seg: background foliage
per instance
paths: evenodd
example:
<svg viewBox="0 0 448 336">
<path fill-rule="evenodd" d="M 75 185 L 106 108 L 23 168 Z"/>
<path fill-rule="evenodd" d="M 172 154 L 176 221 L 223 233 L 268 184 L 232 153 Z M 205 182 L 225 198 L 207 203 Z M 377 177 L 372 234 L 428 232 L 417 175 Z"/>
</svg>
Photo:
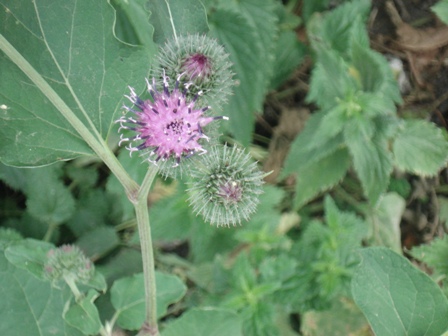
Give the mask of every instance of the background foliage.
<svg viewBox="0 0 448 336">
<path fill-rule="evenodd" d="M 118 148 L 115 121 L 119 116 L 128 84 L 141 93 L 157 48 L 174 34 L 206 33 L 218 40 L 229 53 L 238 84 L 223 111 L 231 120 L 221 128 L 226 140 L 248 146 L 256 159 L 266 160 L 268 145 L 258 142 L 256 128 L 271 94 L 280 95 L 291 87 L 288 81 L 302 63 L 312 61 L 306 103 L 313 110 L 302 131 L 292 142 L 278 181 L 265 185 L 257 214 L 241 227 L 221 230 L 210 226 L 188 209 L 185 182 L 159 179 L 148 199 L 157 265 L 157 311 L 162 335 L 372 335 L 441 335 L 448 330 L 447 269 L 448 242 L 442 225 L 438 239 L 409 251 L 402 248 L 400 224 L 410 202 L 411 182 L 438 176 L 448 160 L 446 132 L 425 118 L 405 118 L 397 109 L 404 100 L 387 59 L 371 48 L 366 24 L 372 7 L 369 1 L 300 1 L 301 15 L 296 15 L 294 1 L 250 0 L 231 2 L 220 0 L 148 1 L 67 1 L 64 5 L 45 0 L 25 2 L 1 0 L 0 31 L 74 112 L 96 138 L 106 141 L 134 180 L 141 181 L 148 167 Z M 145 320 L 143 278 L 135 214 L 120 184 L 55 107 L 6 55 L 0 52 L 0 178 L 2 182 L 0 222 L 0 315 L 0 335 L 95 335 L 113 326 L 133 336 Z M 67 286 L 52 287 L 43 272 L 48 250 L 66 243 L 77 244 L 96 265 L 95 277 L 81 288 L 83 299 L 75 299 Z M 447 197 L 439 192 L 440 222 L 447 221 Z M 446 0 L 432 8 L 447 23 Z M 408 261 L 431 268 L 430 276 Z M 296 33 L 299 29 L 307 34 L 306 42 L 300 42 Z"/>
</svg>

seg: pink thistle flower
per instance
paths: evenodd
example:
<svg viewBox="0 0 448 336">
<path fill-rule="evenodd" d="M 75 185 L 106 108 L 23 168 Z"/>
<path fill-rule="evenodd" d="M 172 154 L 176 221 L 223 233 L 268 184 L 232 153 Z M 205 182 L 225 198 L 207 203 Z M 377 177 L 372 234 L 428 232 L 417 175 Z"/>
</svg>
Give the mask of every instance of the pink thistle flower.
<svg viewBox="0 0 448 336">
<path fill-rule="evenodd" d="M 191 80 L 200 79 L 200 80 L 207 79 L 211 76 L 212 71 L 212 67 L 210 59 L 202 53 L 195 53 L 197 54 L 190 55 L 183 60 L 181 69 Z"/>
<path fill-rule="evenodd" d="M 163 73 L 163 88 L 158 92 L 155 77 L 151 84 L 147 79 L 147 89 L 153 99 L 143 100 L 136 94 L 134 89 L 130 87 L 131 94 L 127 98 L 134 104 L 133 108 L 122 106 L 128 112 L 132 112 L 132 116 L 123 116 L 115 122 L 120 123 L 119 131 L 123 129 L 133 131 L 137 134 L 132 137 L 125 137 L 121 133 L 119 145 L 125 142 L 129 142 L 127 148 L 131 154 L 136 151 L 148 149 L 149 153 L 148 161 L 154 163 L 174 159 L 174 168 L 180 164 L 183 157 L 189 157 L 197 153 L 203 154 L 207 152 L 201 144 L 200 139 L 210 140 L 204 132 L 204 127 L 216 119 L 229 119 L 224 116 L 211 117 L 204 114 L 210 107 L 196 108 L 195 103 L 201 91 L 191 100 L 186 97 L 190 83 L 185 84 L 184 90 L 179 87 L 179 81 L 183 74 L 179 75 L 173 88 L 169 88 L 169 78 Z"/>
</svg>

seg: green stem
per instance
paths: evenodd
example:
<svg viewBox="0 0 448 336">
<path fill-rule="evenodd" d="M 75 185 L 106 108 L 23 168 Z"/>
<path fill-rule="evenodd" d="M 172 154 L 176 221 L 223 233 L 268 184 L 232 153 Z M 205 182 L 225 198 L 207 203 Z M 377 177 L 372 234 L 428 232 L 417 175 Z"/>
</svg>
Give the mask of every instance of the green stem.
<svg viewBox="0 0 448 336">
<path fill-rule="evenodd" d="M 50 242 L 51 239 L 54 231 L 55 231 L 58 226 L 58 224 L 51 222 L 48 227 L 47 231 L 43 239 L 43 241 L 48 242 Z"/>
<path fill-rule="evenodd" d="M 155 268 L 154 258 L 150 225 L 147 202 L 148 194 L 158 170 L 158 168 L 154 165 L 150 165 L 147 173 L 143 181 L 137 197 L 137 202 L 133 204 L 135 208 L 141 247 L 144 277 L 146 316 L 145 323 L 138 336 L 154 336 L 159 335 L 157 324 L 156 293 Z"/>
<path fill-rule="evenodd" d="M 118 160 L 106 144 L 103 139 L 97 139 L 66 104 L 53 89 L 22 55 L 0 34 L 0 48 L 28 77 L 42 92 L 61 113 L 92 149 L 103 161 L 109 168 L 125 188 L 127 194 L 132 200 L 135 196 L 138 186 L 130 177 L 120 164 Z"/>
</svg>

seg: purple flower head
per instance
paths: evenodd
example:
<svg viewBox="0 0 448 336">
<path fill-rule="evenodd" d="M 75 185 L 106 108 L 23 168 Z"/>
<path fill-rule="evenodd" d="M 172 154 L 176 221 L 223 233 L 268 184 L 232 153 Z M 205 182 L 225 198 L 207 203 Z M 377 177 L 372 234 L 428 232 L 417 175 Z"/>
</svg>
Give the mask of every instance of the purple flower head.
<svg viewBox="0 0 448 336">
<path fill-rule="evenodd" d="M 204 113 L 211 107 L 195 108 L 197 95 L 192 99 L 186 98 L 189 86 L 187 83 L 184 89 L 180 88 L 179 81 L 183 74 L 178 76 L 173 88 L 169 88 L 169 78 L 163 74 L 163 85 L 161 91 L 157 90 L 156 81 L 153 77 L 151 84 L 147 79 L 147 89 L 153 99 L 143 100 L 136 94 L 134 89 L 130 87 L 131 93 L 127 98 L 135 105 L 131 107 L 123 106 L 126 111 L 132 113 L 130 116 L 126 115 L 117 120 L 120 124 L 120 130 L 131 130 L 137 134 L 131 137 L 126 137 L 121 133 L 119 145 L 125 142 L 129 142 L 127 148 L 131 154 L 136 151 L 143 150 L 149 150 L 148 160 L 155 164 L 161 161 L 173 161 L 173 167 L 179 166 L 182 158 L 189 157 L 196 153 L 205 153 L 206 151 L 200 141 L 210 139 L 204 132 L 204 127 L 216 119 L 229 119 L 223 116 L 210 117 Z"/>
<path fill-rule="evenodd" d="M 211 61 L 207 56 L 201 53 L 196 53 L 192 55 L 189 55 L 183 60 L 181 68 L 185 73 L 190 80 L 198 80 L 198 81 L 210 78 L 212 72 L 212 68 Z"/>
</svg>

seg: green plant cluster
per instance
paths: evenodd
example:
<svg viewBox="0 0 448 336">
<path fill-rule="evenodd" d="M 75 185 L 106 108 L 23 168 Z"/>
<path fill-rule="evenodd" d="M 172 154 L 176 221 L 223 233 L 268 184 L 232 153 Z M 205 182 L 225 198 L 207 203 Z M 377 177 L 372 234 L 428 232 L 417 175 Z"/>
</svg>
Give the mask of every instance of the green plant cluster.
<svg viewBox="0 0 448 336">
<path fill-rule="evenodd" d="M 386 58 L 370 48 L 366 25 L 371 6 L 369 0 L 337 1 L 302 0 L 302 18 L 292 14 L 296 1 L 248 0 L 233 2 L 222 0 L 142 1 L 68 1 L 63 7 L 48 0 L 36 0 L 33 5 L 15 1 L 0 0 L 0 162 L 0 280 L 0 335 L 112 335 L 115 331 L 137 335 L 145 322 L 145 280 L 135 210 L 117 175 L 111 173 L 70 123 L 62 117 L 57 100 L 49 97 L 7 56 L 4 36 L 49 84 L 66 105 L 72 109 L 96 140 L 105 141 L 117 155 L 116 159 L 134 181 L 143 181 L 149 166 L 117 149 L 116 120 L 129 84 L 144 83 L 157 50 L 171 35 L 209 34 L 230 54 L 237 85 L 222 113 L 230 117 L 230 123 L 222 129 L 229 141 L 243 144 L 256 153 L 257 147 L 250 145 L 257 116 L 269 91 L 279 90 L 306 56 L 314 61 L 307 101 L 317 108 L 291 146 L 281 177 L 294 176 L 294 193 L 280 185 L 263 184 L 257 211 L 248 222 L 235 228 L 215 228 L 193 213 L 188 204 L 188 183 L 158 178 L 147 198 L 156 265 L 156 312 L 161 336 L 373 335 L 440 336 L 448 331 L 448 240 L 445 236 L 407 252 L 413 259 L 413 264 L 402 253 L 400 223 L 412 185 L 395 171 L 421 177 L 436 176 L 446 165 L 448 154 L 446 135 L 430 121 L 403 118 L 396 112 L 402 98 Z M 72 243 L 83 266 L 87 257 L 95 266 L 81 282 L 69 276 L 52 282 L 47 275 L 54 249 Z M 310 49 L 297 40 L 295 29 L 299 26 L 307 30 Z M 448 221 L 447 198 L 439 197 L 441 221 Z M 447 22 L 445 0 L 432 9 Z M 416 267 L 416 263 L 431 268 L 430 276 Z"/>
</svg>

